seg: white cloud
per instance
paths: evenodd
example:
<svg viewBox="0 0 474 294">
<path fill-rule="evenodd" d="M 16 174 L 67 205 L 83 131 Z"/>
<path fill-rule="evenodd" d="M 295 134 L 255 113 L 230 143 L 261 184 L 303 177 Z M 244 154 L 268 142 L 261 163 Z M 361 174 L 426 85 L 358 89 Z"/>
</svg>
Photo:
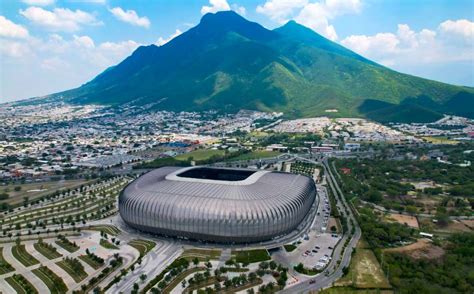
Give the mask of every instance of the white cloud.
<svg viewBox="0 0 474 294">
<path fill-rule="evenodd" d="M 66 8 L 56 8 L 51 11 L 38 7 L 29 7 L 25 10 L 20 10 L 20 14 L 22 15 L 35 24 L 43 27 L 52 31 L 76 31 L 80 29 L 81 25 L 97 25 L 102 23 L 97 21 L 94 15 L 91 14 L 78 9 L 74 11 Z"/>
<path fill-rule="evenodd" d="M 161 46 L 167 43 L 173 39 L 181 34 L 182 34 L 182 30 L 181 32 L 179 29 L 175 29 L 177 30 L 167 38 L 165 40 L 163 37 L 159 37 L 159 38 L 155 43 L 156 45 Z"/>
<path fill-rule="evenodd" d="M 365 56 L 370 56 L 379 59 L 383 56 L 395 53 L 397 52 L 400 41 L 396 34 L 390 33 L 379 33 L 373 36 L 359 35 L 353 35 L 348 37 L 341 41 L 343 45 Z"/>
<path fill-rule="evenodd" d="M 283 23 L 287 21 L 293 14 L 296 10 L 302 8 L 308 4 L 308 0 L 268 0 L 262 5 L 258 5 L 256 9 L 257 12 L 265 15 L 275 21 L 279 23 Z"/>
<path fill-rule="evenodd" d="M 462 19 L 454 21 L 452 20 L 448 20 L 440 24 L 439 29 L 444 33 L 462 36 L 463 37 L 472 41 L 473 41 L 474 35 L 474 22 L 465 19 Z"/>
<path fill-rule="evenodd" d="M 398 69 L 402 69 L 407 66 L 437 64 L 453 62 L 474 62 L 474 52 L 472 49 L 472 36 L 470 45 L 464 42 L 454 42 L 449 35 L 462 35 L 468 37 L 469 35 L 465 30 L 458 27 L 459 21 L 454 22 L 448 21 L 442 23 L 436 31 L 428 29 L 423 29 L 418 32 L 413 31 L 407 24 L 399 24 L 396 33 L 389 32 L 379 33 L 370 36 L 364 35 L 353 35 L 348 37 L 341 41 L 341 44 L 368 58 L 388 66 L 393 66 Z"/>
<path fill-rule="evenodd" d="M 303 7 L 303 8 L 295 18 L 295 21 L 308 27 L 316 31 L 329 39 L 333 41 L 337 39 L 337 34 L 334 27 L 329 24 L 329 14 L 325 5 L 320 3 L 310 3 Z"/>
<path fill-rule="evenodd" d="M 201 10 L 201 14 L 212 13 L 214 13 L 220 11 L 226 11 L 231 9 L 229 4 L 228 4 L 227 0 L 209 0 L 209 2 L 210 6 L 202 6 Z"/>
<path fill-rule="evenodd" d="M 2 71 L 0 78 L 0 101 L 20 99 L 49 94 L 76 87 L 90 80 L 107 68 L 120 62 L 134 51 L 140 44 L 132 40 L 126 40 L 119 42 L 107 42 L 97 43 L 88 35 L 79 35 L 64 38 L 57 34 L 52 34 L 43 38 L 30 37 L 23 39 L 0 38 L 0 67 Z M 25 83 L 31 87 L 24 87 Z"/>
<path fill-rule="evenodd" d="M 7 19 L 3 16 L 0 15 L 0 37 L 21 38 L 27 38 L 29 35 L 28 30 L 22 26 L 17 24 Z"/>
<path fill-rule="evenodd" d="M 136 26 L 140 26 L 145 28 L 149 28 L 150 26 L 150 22 L 148 18 L 146 17 L 141 17 L 133 10 L 129 10 L 125 11 L 120 7 L 116 7 L 109 10 L 116 18 L 124 22 L 126 22 Z"/>
<path fill-rule="evenodd" d="M 17 58 L 21 58 L 21 57 L 31 53 L 32 52 L 29 46 L 23 42 L 21 41 L 15 41 L 7 39 L 0 39 L 0 55 L 3 55 L 9 57 Z M 7 59 L 5 58 L 0 58 L 1 59 Z"/>
<path fill-rule="evenodd" d="M 300 0 L 268 0 L 262 5 L 257 6 L 256 11 L 267 16 L 278 23 L 282 24 L 292 19 L 316 31 L 326 37 L 332 40 L 336 40 L 338 37 L 334 26 L 330 24 L 331 20 L 339 16 L 346 14 L 356 13 L 360 12 L 362 5 L 361 0 L 322 0 L 318 1 Z"/>
<path fill-rule="evenodd" d="M 243 16 L 247 15 L 246 14 L 246 8 L 244 6 L 240 6 L 237 4 L 232 4 L 231 6 L 233 11 L 234 11 Z"/>
<path fill-rule="evenodd" d="M 88 36 L 77 36 L 75 35 L 73 36 L 75 45 L 76 45 L 80 47 L 90 48 L 94 48 L 95 46 L 94 41 Z"/>
<path fill-rule="evenodd" d="M 51 57 L 53 58 L 49 58 L 45 59 L 42 61 L 40 66 L 44 69 L 51 70 L 63 70 L 67 68 L 70 68 L 70 64 L 64 60 L 60 58 L 56 57 Z"/>
<path fill-rule="evenodd" d="M 32 6 L 45 6 L 50 5 L 55 3 L 55 0 L 22 0 L 22 2 Z"/>
</svg>

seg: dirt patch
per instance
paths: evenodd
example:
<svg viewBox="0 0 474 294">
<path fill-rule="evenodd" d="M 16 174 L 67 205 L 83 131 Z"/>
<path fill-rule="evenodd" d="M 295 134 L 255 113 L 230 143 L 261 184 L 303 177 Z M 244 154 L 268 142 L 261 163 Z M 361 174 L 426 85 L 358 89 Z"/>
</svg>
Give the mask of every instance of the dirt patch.
<svg viewBox="0 0 474 294">
<path fill-rule="evenodd" d="M 470 224 L 471 226 L 461 221 L 456 220 L 452 220 L 447 226 L 439 227 L 439 225 L 436 229 L 437 231 L 442 232 L 452 233 L 459 232 L 469 232 L 473 230 L 473 224 Z"/>
<path fill-rule="evenodd" d="M 327 227 L 332 234 L 331 227 L 334 226 L 337 228 L 336 232 L 339 233 L 342 231 L 341 228 L 340 224 L 339 223 L 335 218 L 331 217 L 330 217 L 328 221 L 328 223 Z"/>
<path fill-rule="evenodd" d="M 468 227 L 472 230 L 474 230 L 474 220 L 461 220 L 460 222 L 464 224 L 464 225 Z"/>
<path fill-rule="evenodd" d="M 416 217 L 407 215 L 397 214 L 392 213 L 388 215 L 387 220 L 389 221 L 393 221 L 397 222 L 401 224 L 405 224 L 411 227 L 419 229 L 419 224 Z"/>
<path fill-rule="evenodd" d="M 384 252 L 391 252 L 402 253 L 411 257 L 415 259 L 438 259 L 444 255 L 444 250 L 440 247 L 433 245 L 432 241 L 428 239 L 418 239 L 417 242 L 413 243 L 409 245 L 396 248 L 385 249 Z"/>
<path fill-rule="evenodd" d="M 355 253 L 352 258 L 348 274 L 336 282 L 334 286 L 348 286 L 360 289 L 390 289 L 391 287 L 382 270 L 379 263 L 371 249 L 365 249 L 365 242 L 359 242 Z"/>
</svg>

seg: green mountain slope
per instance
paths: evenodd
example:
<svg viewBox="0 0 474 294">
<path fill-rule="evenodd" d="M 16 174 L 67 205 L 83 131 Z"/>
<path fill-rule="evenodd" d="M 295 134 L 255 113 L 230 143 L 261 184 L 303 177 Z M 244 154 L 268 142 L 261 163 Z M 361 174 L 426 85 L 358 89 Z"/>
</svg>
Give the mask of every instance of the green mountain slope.
<svg viewBox="0 0 474 294">
<path fill-rule="evenodd" d="M 369 116 L 366 105 L 372 101 L 386 102 L 392 109 L 402 113 L 402 120 L 413 118 L 422 109 L 431 113 L 430 119 L 445 113 L 460 114 L 474 118 L 474 111 L 462 105 L 472 105 L 474 99 L 473 88 L 449 85 L 396 72 L 367 59 L 342 46 L 328 40 L 311 30 L 292 21 L 280 28 L 270 31 L 256 23 L 250 22 L 231 11 L 205 15 L 198 25 L 164 45 L 159 47 L 154 45 L 140 47 L 120 64 L 110 68 L 79 88 L 50 95 L 76 103 L 124 104 L 129 103 L 138 105 L 149 104 L 156 109 L 179 110 L 198 110 L 217 109 L 232 112 L 243 108 L 270 111 L 283 111 L 289 117 L 298 117 L 323 115 L 327 109 L 338 109 L 337 116 Z M 373 119 L 379 118 L 377 111 L 383 113 L 388 108 L 387 104 L 372 103 L 369 108 Z M 406 99 L 417 101 L 413 103 L 400 103 Z M 377 105 L 381 109 L 372 109 Z"/>
</svg>

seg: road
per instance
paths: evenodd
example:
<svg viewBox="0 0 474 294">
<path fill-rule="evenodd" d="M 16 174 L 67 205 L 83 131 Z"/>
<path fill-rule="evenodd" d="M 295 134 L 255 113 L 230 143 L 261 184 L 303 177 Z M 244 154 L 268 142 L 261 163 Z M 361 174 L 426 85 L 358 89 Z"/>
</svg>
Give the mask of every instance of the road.
<svg viewBox="0 0 474 294">
<path fill-rule="evenodd" d="M 332 171 L 329 167 L 326 156 L 322 160 L 323 167 L 325 168 L 326 173 L 325 173 L 329 186 L 337 200 L 337 205 L 339 212 L 348 218 L 348 231 L 344 233 L 343 237 L 334 250 L 332 259 L 327 267 L 325 272 L 311 279 L 302 280 L 301 282 L 286 288 L 279 293 L 306 293 L 310 291 L 320 290 L 331 286 L 335 281 L 343 276 L 343 268 L 349 266 L 351 258 L 352 250 L 356 247 L 361 235 L 361 230 L 338 184 L 333 175 Z M 316 164 L 320 164 L 322 163 L 311 159 L 295 156 L 296 159 Z M 349 244 L 343 252 L 343 246 L 348 238 L 350 238 Z M 350 237 L 350 233 L 352 229 L 352 222 L 354 225 L 354 234 Z M 342 260 L 338 266 L 337 262 L 340 258 Z M 345 213 L 347 210 L 348 214 Z"/>
</svg>

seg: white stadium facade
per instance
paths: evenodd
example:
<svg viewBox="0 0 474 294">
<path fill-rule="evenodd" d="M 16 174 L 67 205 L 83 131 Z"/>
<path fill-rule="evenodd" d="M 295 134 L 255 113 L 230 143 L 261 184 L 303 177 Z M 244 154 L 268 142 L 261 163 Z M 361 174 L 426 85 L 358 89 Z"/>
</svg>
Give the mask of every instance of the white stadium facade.
<svg viewBox="0 0 474 294">
<path fill-rule="evenodd" d="M 309 212 L 317 196 L 314 181 L 309 177 L 287 173 L 260 170 L 201 167 L 164 167 L 148 172 L 131 183 L 121 192 L 119 199 L 119 209 L 122 219 L 130 226 L 141 231 L 167 236 L 208 242 L 229 243 L 249 243 L 269 240 L 286 234 L 297 228 Z"/>
</svg>

